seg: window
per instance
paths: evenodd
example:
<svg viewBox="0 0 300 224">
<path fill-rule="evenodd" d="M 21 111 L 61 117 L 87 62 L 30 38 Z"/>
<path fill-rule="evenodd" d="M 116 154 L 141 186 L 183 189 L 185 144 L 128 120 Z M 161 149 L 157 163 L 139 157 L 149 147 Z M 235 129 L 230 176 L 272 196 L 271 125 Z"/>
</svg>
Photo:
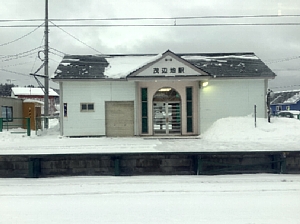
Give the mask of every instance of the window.
<svg viewBox="0 0 300 224">
<path fill-rule="evenodd" d="M 94 103 L 83 103 L 79 104 L 81 105 L 81 112 L 93 112 L 94 110 Z"/>
<path fill-rule="evenodd" d="M 141 88 L 141 105 L 142 103 L 141 107 L 142 111 L 141 110 L 142 114 L 141 114 L 142 116 L 142 133 L 144 134 L 148 133 L 148 105 L 147 98 L 148 100 L 147 88 Z"/>
<path fill-rule="evenodd" d="M 9 106 L 2 106 L 1 108 L 3 121 L 6 122 L 12 122 L 13 120 L 13 107 Z"/>
<path fill-rule="evenodd" d="M 281 111 L 282 110 L 282 106 L 276 106 L 276 111 Z"/>
<path fill-rule="evenodd" d="M 67 103 L 64 103 L 64 117 L 67 117 Z"/>
<path fill-rule="evenodd" d="M 193 132 L 193 106 L 192 91 L 192 87 L 187 87 L 186 90 L 186 104 L 187 120 L 187 132 Z"/>
</svg>

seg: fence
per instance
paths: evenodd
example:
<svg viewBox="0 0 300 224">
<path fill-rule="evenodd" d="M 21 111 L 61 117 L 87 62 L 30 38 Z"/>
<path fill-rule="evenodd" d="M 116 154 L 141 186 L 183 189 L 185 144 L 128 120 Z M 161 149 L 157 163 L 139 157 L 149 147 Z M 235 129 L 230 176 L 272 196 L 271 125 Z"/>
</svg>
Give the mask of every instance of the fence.
<svg viewBox="0 0 300 224">
<path fill-rule="evenodd" d="M 23 124 L 12 124 L 8 121 L 4 121 L 4 119 L 2 118 L 0 118 L 0 131 L 1 133 L 6 126 L 7 131 L 12 128 L 14 127 L 16 128 L 20 128 L 25 127 L 26 131 L 24 132 L 28 134 L 26 135 L 29 136 L 31 135 L 30 121 L 30 118 L 13 118 L 13 120 L 21 120 L 24 122 L 20 122 Z M 10 133 L 24 133 L 23 131 L 21 132 L 17 131 L 13 131 Z"/>
</svg>

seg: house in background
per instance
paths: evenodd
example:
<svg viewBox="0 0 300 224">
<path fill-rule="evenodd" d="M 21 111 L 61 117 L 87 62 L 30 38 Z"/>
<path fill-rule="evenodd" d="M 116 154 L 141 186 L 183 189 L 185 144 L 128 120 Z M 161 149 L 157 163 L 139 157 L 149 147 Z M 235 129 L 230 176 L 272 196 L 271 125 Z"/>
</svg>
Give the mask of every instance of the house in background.
<svg viewBox="0 0 300 224">
<path fill-rule="evenodd" d="M 198 53 L 176 54 L 169 50 L 160 55 L 144 54 L 120 55 L 66 55 L 58 67 L 53 81 L 58 82 L 60 87 L 60 125 L 61 135 L 68 136 L 163 136 L 174 135 L 191 136 L 198 135 L 204 132 L 218 119 L 233 116 L 245 116 L 253 113 L 256 104 L 258 117 L 266 117 L 266 94 L 268 87 L 268 80 L 275 78 L 275 74 L 253 53 L 224 53 L 202 54 Z"/>
<path fill-rule="evenodd" d="M 289 91 L 282 91 L 274 92 L 271 98 L 271 106 L 272 114 L 275 115 L 279 112 L 282 111 L 291 110 L 295 110 L 300 111 L 300 90 L 291 90 Z"/>
<path fill-rule="evenodd" d="M 11 96 L 14 97 L 25 100 L 25 102 L 30 103 L 34 103 L 37 107 L 41 107 L 41 114 L 44 114 L 44 110 L 43 106 L 44 100 L 44 92 L 41 88 L 21 87 L 13 87 L 12 89 Z M 59 96 L 53 89 L 49 89 L 49 115 L 53 115 L 54 114 L 56 110 L 55 105 L 56 100 Z"/>
<path fill-rule="evenodd" d="M 9 129 L 13 128 L 22 127 L 23 125 L 23 120 L 19 118 L 23 118 L 23 100 L 9 97 L 1 97 L 0 95 L 0 102 L 1 116 L 3 123 L 3 128 L 6 129 L 6 128 Z"/>
</svg>

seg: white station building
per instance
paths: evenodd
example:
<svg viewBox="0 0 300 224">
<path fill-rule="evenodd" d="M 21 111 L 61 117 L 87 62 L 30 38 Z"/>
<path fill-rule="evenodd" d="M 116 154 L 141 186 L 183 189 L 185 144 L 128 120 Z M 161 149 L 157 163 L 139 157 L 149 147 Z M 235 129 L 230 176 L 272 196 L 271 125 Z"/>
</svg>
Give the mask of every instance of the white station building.
<svg viewBox="0 0 300 224">
<path fill-rule="evenodd" d="M 59 83 L 61 108 L 60 114 L 61 136 L 106 136 L 110 137 L 137 136 L 158 136 L 167 135 L 196 136 L 204 132 L 218 119 L 231 116 L 246 116 L 254 113 L 254 104 L 257 109 L 257 117 L 266 117 L 266 94 L 268 86 L 268 80 L 275 78 L 275 74 L 253 53 L 224 53 L 202 54 L 198 53 L 176 54 L 169 50 L 162 54 L 156 55 L 145 54 L 123 55 L 66 55 L 56 70 L 56 75 L 53 80 Z"/>
</svg>

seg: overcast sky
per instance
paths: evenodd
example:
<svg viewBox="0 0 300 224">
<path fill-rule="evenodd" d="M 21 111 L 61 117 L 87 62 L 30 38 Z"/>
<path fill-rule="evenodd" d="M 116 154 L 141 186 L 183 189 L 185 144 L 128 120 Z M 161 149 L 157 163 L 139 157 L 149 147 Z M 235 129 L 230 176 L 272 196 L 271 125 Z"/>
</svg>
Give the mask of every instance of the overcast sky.
<svg viewBox="0 0 300 224">
<path fill-rule="evenodd" d="M 300 17 L 253 18 L 225 18 L 220 19 L 214 18 L 207 19 L 173 20 L 113 21 L 77 21 L 73 22 L 59 21 L 51 21 L 59 27 L 50 27 L 49 40 L 50 52 L 50 75 L 52 75 L 64 53 L 69 54 L 110 54 L 119 53 L 123 54 L 138 53 L 162 53 L 169 49 L 176 53 L 253 52 L 271 68 L 277 75 L 275 80 L 270 81 L 269 86 L 275 91 L 287 89 L 300 89 L 300 25 L 280 26 L 271 25 L 267 26 L 178 26 L 182 24 L 235 23 L 300 23 Z M 207 1 L 191 0 L 112 0 L 108 1 L 92 0 L 81 1 L 77 0 L 49 0 L 49 19 L 68 19 L 131 18 L 143 17 L 150 18 L 165 17 L 163 18 L 178 17 L 220 16 L 287 15 L 300 15 L 300 5 L 299 0 L 286 0 L 282 1 L 270 0 L 253 0 L 249 1 L 233 0 L 211 0 Z M 36 29 L 44 21 L 26 22 L 4 22 L 3 20 L 17 19 L 21 20 L 32 19 L 44 19 L 45 11 L 45 0 L 0 0 L 0 26 L 25 25 L 35 25 L 35 27 L 0 27 L 0 83 L 8 83 L 12 82 L 17 85 L 22 86 L 30 84 L 37 85 L 36 81 L 28 74 L 36 71 L 42 62 L 37 57 L 37 52 L 43 50 L 43 43 L 44 30 L 43 26 Z M 106 25 L 119 24 L 176 24 L 177 26 L 147 27 L 64 27 L 65 24 L 102 24 Z M 19 57 L 9 57 L 15 54 Z M 32 50 L 40 46 L 42 48 Z M 43 75 L 43 70 L 39 73 Z"/>
</svg>

